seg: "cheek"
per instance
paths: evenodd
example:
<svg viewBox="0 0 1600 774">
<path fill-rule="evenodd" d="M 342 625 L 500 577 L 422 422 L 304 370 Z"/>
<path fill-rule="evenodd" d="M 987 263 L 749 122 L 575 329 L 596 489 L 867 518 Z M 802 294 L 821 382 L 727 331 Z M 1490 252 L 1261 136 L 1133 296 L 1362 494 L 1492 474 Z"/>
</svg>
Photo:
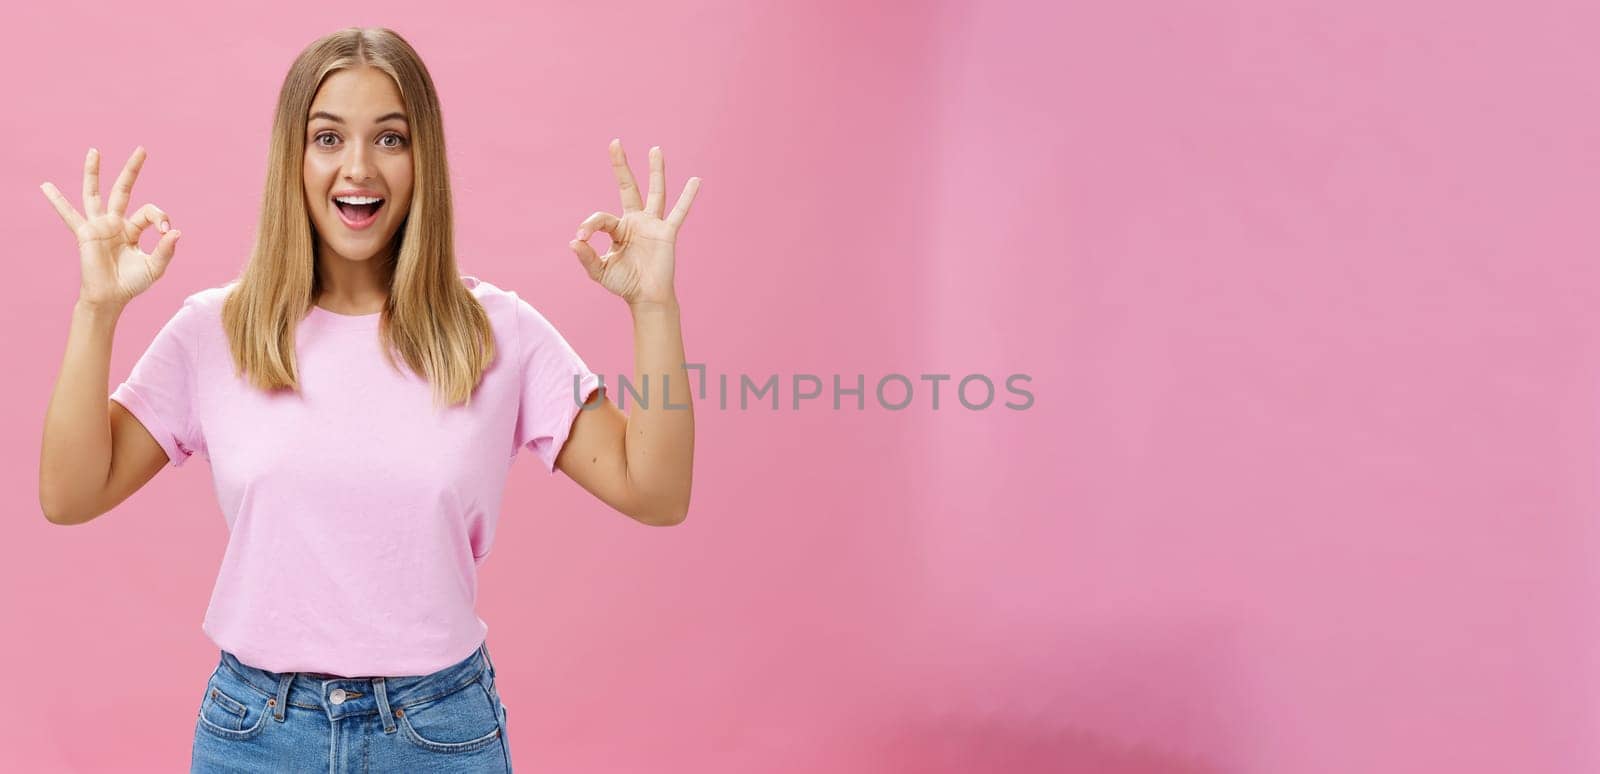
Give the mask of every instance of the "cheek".
<svg viewBox="0 0 1600 774">
<path fill-rule="evenodd" d="M 396 194 L 392 199 L 392 203 L 396 205 L 395 211 L 403 213 L 408 211 L 412 196 L 414 183 L 412 167 L 408 159 L 404 164 L 397 164 L 391 169 L 387 170 L 385 175 L 391 192 Z"/>
<path fill-rule="evenodd" d="M 385 169 L 385 176 L 392 191 L 410 191 L 413 185 L 414 175 L 414 169 L 409 158 L 404 159 L 396 159 L 394 163 Z"/>
<path fill-rule="evenodd" d="M 308 198 L 321 198 L 326 192 L 330 184 L 332 173 L 328 165 L 314 158 L 307 158 L 303 166 L 303 178 Z"/>
</svg>

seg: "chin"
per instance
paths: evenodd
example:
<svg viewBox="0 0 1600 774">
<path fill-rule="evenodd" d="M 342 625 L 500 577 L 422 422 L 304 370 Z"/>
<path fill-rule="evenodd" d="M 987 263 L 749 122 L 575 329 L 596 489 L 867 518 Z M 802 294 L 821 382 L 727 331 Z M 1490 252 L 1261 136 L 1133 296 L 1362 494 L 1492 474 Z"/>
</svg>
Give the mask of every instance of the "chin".
<svg viewBox="0 0 1600 774">
<path fill-rule="evenodd" d="M 364 261 L 376 259 L 383 251 L 379 248 L 362 245 L 359 249 L 352 247 L 339 250 L 339 254 L 352 261 Z"/>
<path fill-rule="evenodd" d="M 386 248 L 394 243 L 401 231 L 398 229 L 381 237 L 364 235 L 356 236 L 339 232 L 343 224 L 333 224 L 337 238 L 329 239 L 325 236 L 326 232 L 319 232 L 313 236 L 323 248 L 330 249 L 346 259 L 353 261 L 363 261 L 371 259 L 384 253 Z"/>
</svg>

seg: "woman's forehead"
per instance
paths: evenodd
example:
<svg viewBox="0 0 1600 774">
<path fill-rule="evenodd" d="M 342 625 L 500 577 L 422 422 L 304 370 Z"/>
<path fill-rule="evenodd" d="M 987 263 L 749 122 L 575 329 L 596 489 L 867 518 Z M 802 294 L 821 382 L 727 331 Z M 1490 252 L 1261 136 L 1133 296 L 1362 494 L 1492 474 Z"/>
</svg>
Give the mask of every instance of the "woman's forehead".
<svg viewBox="0 0 1600 774">
<path fill-rule="evenodd" d="M 325 118 L 339 122 L 375 122 L 394 113 L 405 114 L 398 88 L 387 74 L 373 68 L 360 68 L 353 70 L 339 70 L 327 76 L 318 90 L 310 109 L 311 114 L 323 113 Z"/>
</svg>

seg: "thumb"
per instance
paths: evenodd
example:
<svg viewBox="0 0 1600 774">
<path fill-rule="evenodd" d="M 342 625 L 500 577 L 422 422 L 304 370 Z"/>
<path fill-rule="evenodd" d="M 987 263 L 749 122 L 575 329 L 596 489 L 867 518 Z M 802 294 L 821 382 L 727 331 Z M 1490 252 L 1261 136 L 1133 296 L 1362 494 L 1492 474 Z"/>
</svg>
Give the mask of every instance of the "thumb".
<svg viewBox="0 0 1600 774">
<path fill-rule="evenodd" d="M 161 236 L 151 254 L 153 263 L 152 269 L 155 276 L 160 277 L 165 273 L 167 267 L 174 256 L 177 243 L 181 235 L 181 231 L 173 228 Z"/>
<path fill-rule="evenodd" d="M 603 270 L 604 265 L 593 249 L 586 241 L 571 240 L 568 247 L 575 253 L 591 279 L 598 280 Z"/>
</svg>

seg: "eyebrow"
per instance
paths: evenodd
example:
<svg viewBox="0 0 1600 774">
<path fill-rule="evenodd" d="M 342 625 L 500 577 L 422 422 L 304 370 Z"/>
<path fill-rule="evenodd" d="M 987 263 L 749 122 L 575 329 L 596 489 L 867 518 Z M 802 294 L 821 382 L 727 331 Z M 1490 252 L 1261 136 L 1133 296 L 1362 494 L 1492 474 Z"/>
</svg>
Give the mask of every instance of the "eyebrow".
<svg viewBox="0 0 1600 774">
<path fill-rule="evenodd" d="M 333 114 L 323 111 L 317 111 L 308 116 L 308 121 L 323 118 L 341 124 L 345 123 L 343 119 Z M 393 119 L 397 119 L 406 123 L 406 117 L 404 113 L 398 112 L 391 112 L 376 119 L 373 123 L 381 123 Z"/>
</svg>

